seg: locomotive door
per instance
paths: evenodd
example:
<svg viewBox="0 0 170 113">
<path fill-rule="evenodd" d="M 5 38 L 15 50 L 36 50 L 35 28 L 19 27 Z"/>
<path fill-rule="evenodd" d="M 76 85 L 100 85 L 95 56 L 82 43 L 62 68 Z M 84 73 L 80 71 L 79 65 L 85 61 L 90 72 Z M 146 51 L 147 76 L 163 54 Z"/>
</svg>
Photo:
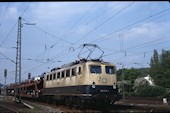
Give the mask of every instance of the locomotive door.
<svg viewBox="0 0 170 113">
<path fill-rule="evenodd" d="M 82 68 L 83 67 L 79 66 L 77 68 L 77 81 L 76 79 L 77 83 L 77 93 L 80 94 L 81 94 L 82 90 L 81 92 L 82 79 L 81 80 L 82 76 Z"/>
<path fill-rule="evenodd" d="M 82 67 L 80 66 L 78 66 L 77 75 L 77 85 L 81 85 L 81 81 L 82 73 Z"/>
</svg>

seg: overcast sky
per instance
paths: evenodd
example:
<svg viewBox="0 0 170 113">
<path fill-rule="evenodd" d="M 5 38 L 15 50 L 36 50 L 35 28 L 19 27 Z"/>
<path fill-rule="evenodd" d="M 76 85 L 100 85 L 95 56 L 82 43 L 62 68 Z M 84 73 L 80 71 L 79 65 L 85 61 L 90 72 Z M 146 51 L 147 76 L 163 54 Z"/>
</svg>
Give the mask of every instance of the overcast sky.
<svg viewBox="0 0 170 113">
<path fill-rule="evenodd" d="M 105 61 L 111 62 L 117 65 L 117 69 L 121 68 L 121 64 L 123 64 L 125 68 L 132 68 L 149 67 L 150 59 L 153 54 L 153 50 L 157 49 L 160 55 L 162 49 L 169 50 L 170 48 L 170 3 L 165 1 L 161 2 L 120 2 L 116 2 L 30 2 L 0 2 L 0 73 L 1 83 L 4 83 L 4 69 L 8 69 L 7 83 L 14 83 L 15 75 L 15 65 L 12 61 L 16 62 L 16 46 L 18 25 L 17 21 L 19 16 L 22 16 L 22 25 L 23 23 L 22 32 L 22 80 L 26 79 L 29 72 L 31 73 L 31 76 L 36 76 L 40 75 L 44 72 L 49 71 L 53 68 L 62 66 L 62 65 L 79 59 L 77 56 L 81 49 L 81 45 L 87 43 L 97 44 L 104 52 L 103 59 Z M 101 55 L 100 51 L 96 51 L 92 54 L 96 57 Z M 36 25 L 28 25 L 25 23 L 36 23 Z"/>
</svg>

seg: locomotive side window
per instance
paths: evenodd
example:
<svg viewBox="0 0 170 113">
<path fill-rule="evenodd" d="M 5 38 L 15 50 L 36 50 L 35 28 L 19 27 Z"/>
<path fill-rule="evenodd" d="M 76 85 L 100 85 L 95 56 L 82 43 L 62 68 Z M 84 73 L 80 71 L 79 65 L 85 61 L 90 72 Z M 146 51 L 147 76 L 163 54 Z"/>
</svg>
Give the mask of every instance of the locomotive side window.
<svg viewBox="0 0 170 113">
<path fill-rule="evenodd" d="M 78 67 L 78 74 L 81 74 L 81 67 Z"/>
<path fill-rule="evenodd" d="M 115 73 L 114 68 L 113 66 L 105 66 L 105 70 L 107 74 L 114 74 Z"/>
<path fill-rule="evenodd" d="M 69 77 L 70 75 L 70 70 L 66 70 L 66 77 Z"/>
<path fill-rule="evenodd" d="M 73 68 L 71 73 L 73 73 L 70 75 L 75 76 L 76 74 L 76 68 L 77 67 Z"/>
<path fill-rule="evenodd" d="M 64 78 L 64 71 L 62 71 L 61 79 L 62 78 Z"/>
<path fill-rule="evenodd" d="M 53 79 L 56 79 L 56 73 L 53 74 Z"/>
<path fill-rule="evenodd" d="M 100 74 L 101 72 L 101 66 L 95 65 L 90 65 L 90 73 Z"/>
<path fill-rule="evenodd" d="M 47 82 L 49 79 L 49 75 L 47 75 L 47 80 L 46 78 Z"/>
<path fill-rule="evenodd" d="M 50 80 L 52 80 L 52 74 L 50 74 Z"/>
<path fill-rule="evenodd" d="M 57 73 L 57 78 L 60 78 L 60 72 Z"/>
</svg>

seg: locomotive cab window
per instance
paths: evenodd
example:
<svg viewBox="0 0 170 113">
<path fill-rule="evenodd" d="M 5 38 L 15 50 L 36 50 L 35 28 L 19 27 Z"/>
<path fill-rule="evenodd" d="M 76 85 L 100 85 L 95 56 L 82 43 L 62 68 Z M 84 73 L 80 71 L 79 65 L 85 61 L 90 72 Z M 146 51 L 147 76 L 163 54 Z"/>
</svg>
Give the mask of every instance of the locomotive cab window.
<svg viewBox="0 0 170 113">
<path fill-rule="evenodd" d="M 101 72 L 101 66 L 95 65 L 90 65 L 90 73 L 100 74 Z"/>
<path fill-rule="evenodd" d="M 76 67 L 71 70 L 71 75 L 74 76 L 76 75 Z"/>
<path fill-rule="evenodd" d="M 82 71 L 81 67 L 78 67 L 78 74 L 81 74 L 82 72 Z"/>
<path fill-rule="evenodd" d="M 105 70 L 107 74 L 115 74 L 115 70 L 113 66 L 105 66 Z"/>
</svg>

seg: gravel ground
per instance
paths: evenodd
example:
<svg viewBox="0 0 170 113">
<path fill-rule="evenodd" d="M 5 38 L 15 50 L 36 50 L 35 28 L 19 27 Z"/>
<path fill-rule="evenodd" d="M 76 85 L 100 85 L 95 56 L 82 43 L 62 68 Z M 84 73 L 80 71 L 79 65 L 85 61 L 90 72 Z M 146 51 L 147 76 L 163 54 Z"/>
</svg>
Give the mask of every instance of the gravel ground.
<svg viewBox="0 0 170 113">
<path fill-rule="evenodd" d="M 168 99 L 167 98 L 167 103 L 165 103 L 167 104 L 163 103 L 163 98 L 159 98 L 145 97 L 125 97 L 125 99 L 122 99 L 117 102 L 120 103 L 125 103 L 138 104 L 142 104 L 157 105 L 161 105 L 170 106 L 170 100 Z"/>
<path fill-rule="evenodd" d="M 42 111 L 40 112 L 47 113 L 64 113 L 59 109 L 53 108 L 48 106 L 42 105 L 39 104 L 26 101 L 23 101 L 26 103 L 34 107 L 36 108 L 34 109 L 38 109 Z"/>
<path fill-rule="evenodd" d="M 34 103 L 25 101 L 22 100 L 22 102 L 27 104 L 35 108 L 32 109 L 28 107 L 23 104 L 22 104 L 15 102 L 14 103 L 14 98 L 10 96 L 4 96 L 0 95 L 0 105 L 6 106 L 11 108 L 12 109 L 13 109 L 19 112 L 20 113 L 63 113 L 61 110 L 53 108 L 47 106 Z"/>
</svg>

